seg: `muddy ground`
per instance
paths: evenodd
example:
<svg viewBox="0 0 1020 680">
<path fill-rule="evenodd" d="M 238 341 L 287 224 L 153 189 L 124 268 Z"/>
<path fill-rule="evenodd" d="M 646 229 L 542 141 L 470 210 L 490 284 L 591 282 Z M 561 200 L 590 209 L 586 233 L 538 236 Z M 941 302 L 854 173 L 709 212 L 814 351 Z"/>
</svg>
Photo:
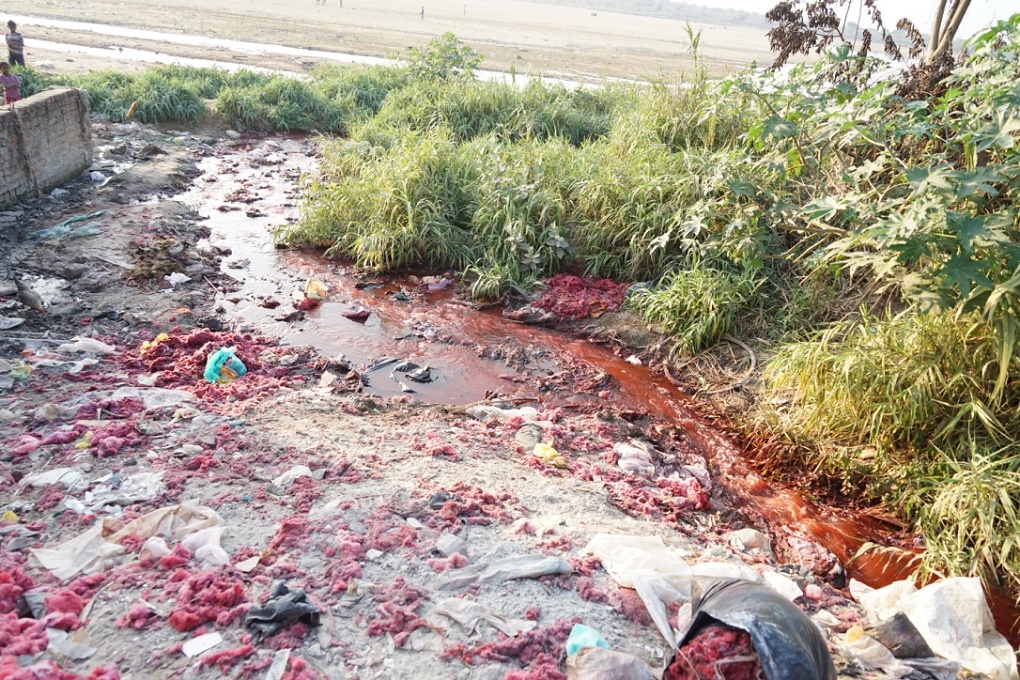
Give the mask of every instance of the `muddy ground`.
<svg viewBox="0 0 1020 680">
<path fill-rule="evenodd" d="M 209 232 L 211 212 L 270 214 L 296 203 L 297 179 L 280 171 L 280 156 L 314 158 L 314 142 L 287 138 L 231 139 L 217 132 L 160 131 L 146 126 L 95 123 L 96 174 L 0 214 L 4 244 L 0 281 L 20 277 L 41 294 L 47 311 L 28 310 L 7 284 L 0 307 L 0 631 L 0 677 L 17 677 L 18 668 L 58 668 L 88 677 L 558 678 L 565 669 L 564 640 L 575 622 L 598 629 L 610 646 L 660 670 L 673 653 L 633 590 L 621 588 L 584 548 L 598 534 L 660 537 L 673 555 L 709 574 L 771 575 L 799 592 L 794 602 L 817 621 L 831 641 L 840 677 L 886 677 L 862 667 L 838 647 L 842 633 L 863 620 L 838 559 L 795 527 L 779 525 L 747 504 L 738 487 L 780 504 L 786 499 L 735 463 L 736 447 L 695 413 L 666 418 L 619 405 L 617 387 L 594 366 L 564 357 L 537 365 L 533 347 L 479 346 L 474 351 L 516 387 L 518 413 L 493 411 L 491 403 L 429 406 L 414 393 L 377 394 L 363 385 L 364 364 L 278 338 L 290 321 L 265 321 L 267 297 L 244 300 L 244 279 L 269 276 Z M 470 584 L 462 568 L 542 555 L 544 576 Z M 253 616 L 280 586 L 303 593 L 281 631 L 265 632 Z M 209 384 L 202 376 L 210 352 L 232 346 L 249 371 L 231 384 Z M 303 286 L 308 270 L 283 267 L 271 283 L 280 319 L 295 311 L 288 293 Z M 636 440 L 655 448 L 647 476 L 623 469 L 618 445 Z M 284 194 L 277 206 L 250 199 L 251 184 L 232 184 L 247 169 Z M 225 184 L 229 201 L 190 206 L 177 198 L 203 184 Z M 333 262 L 329 292 L 375 278 Z M 484 607 L 487 619 L 461 626 L 442 613 L 468 602 Z M 441 352 L 452 337 L 440 327 L 414 341 L 420 353 Z M 618 335 L 640 340 L 634 321 L 613 317 Z M 69 235 L 37 234 L 83 214 Z M 669 605 L 670 626 L 682 628 L 689 610 Z M 531 455 L 538 442 L 551 444 L 562 458 Z M 424 299 L 413 278 L 403 277 L 400 285 Z M 216 643 L 189 656 L 193 640 Z M 461 306 L 456 294 L 433 304 Z M 599 390 L 599 399 L 572 399 Z M 175 272 L 190 279 L 170 285 Z M 278 257 L 262 246 L 260 258 Z"/>
</svg>

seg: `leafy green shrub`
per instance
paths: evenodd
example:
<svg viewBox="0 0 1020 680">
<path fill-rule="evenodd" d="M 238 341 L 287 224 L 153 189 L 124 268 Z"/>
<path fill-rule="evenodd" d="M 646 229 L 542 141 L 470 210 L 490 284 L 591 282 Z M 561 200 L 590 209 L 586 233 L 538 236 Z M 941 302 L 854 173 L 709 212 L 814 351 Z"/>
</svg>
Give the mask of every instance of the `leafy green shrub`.
<svg viewBox="0 0 1020 680">
<path fill-rule="evenodd" d="M 423 81 L 445 80 L 461 77 L 472 77 L 476 68 L 482 61 L 482 57 L 467 46 L 459 42 L 453 33 L 447 32 L 441 36 L 433 39 L 423 48 L 413 48 L 407 62 L 407 68 L 415 79 Z"/>
</svg>

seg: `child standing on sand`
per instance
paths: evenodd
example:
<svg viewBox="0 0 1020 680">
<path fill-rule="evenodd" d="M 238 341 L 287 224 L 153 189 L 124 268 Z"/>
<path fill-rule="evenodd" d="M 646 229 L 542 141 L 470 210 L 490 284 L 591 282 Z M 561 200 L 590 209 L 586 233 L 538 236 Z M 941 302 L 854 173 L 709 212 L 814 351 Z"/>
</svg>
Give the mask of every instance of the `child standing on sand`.
<svg viewBox="0 0 1020 680">
<path fill-rule="evenodd" d="M 7 24 L 9 30 L 5 37 L 6 42 L 9 54 L 9 61 L 11 65 L 16 65 L 25 66 L 24 53 L 24 43 L 23 36 L 18 32 L 16 23 L 11 19 Z"/>
<path fill-rule="evenodd" d="M 19 77 L 10 73 L 10 65 L 6 62 L 0 62 L 0 86 L 3 90 L 4 99 L 4 103 L 8 105 L 10 109 L 14 109 L 14 102 L 21 100 L 20 89 L 21 82 Z"/>
</svg>

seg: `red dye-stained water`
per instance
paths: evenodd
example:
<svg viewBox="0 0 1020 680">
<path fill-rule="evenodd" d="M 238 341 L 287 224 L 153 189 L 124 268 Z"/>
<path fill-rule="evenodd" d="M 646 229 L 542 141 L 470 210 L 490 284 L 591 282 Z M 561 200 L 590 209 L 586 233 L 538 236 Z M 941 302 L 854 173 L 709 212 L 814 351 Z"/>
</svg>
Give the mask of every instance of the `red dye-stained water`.
<svg viewBox="0 0 1020 680">
<path fill-rule="evenodd" d="M 226 316 L 239 324 L 252 325 L 291 344 L 313 346 L 324 356 L 342 356 L 363 367 L 384 356 L 405 359 L 434 368 L 438 379 L 429 383 L 407 383 L 424 402 L 460 405 L 478 401 L 497 389 L 502 397 L 527 397 L 554 407 L 603 401 L 595 395 L 542 389 L 543 379 L 578 361 L 599 368 L 612 378 L 605 383 L 614 407 L 661 417 L 676 424 L 713 464 L 718 479 L 752 512 L 774 527 L 785 526 L 802 532 L 833 552 L 853 577 L 876 588 L 911 575 L 918 553 L 894 548 L 857 552 L 868 542 L 884 546 L 889 534 L 879 522 L 815 504 L 790 490 L 769 483 L 751 469 L 735 444 L 693 410 L 687 396 L 647 366 L 630 364 L 607 348 L 559 332 L 526 326 L 505 319 L 497 312 L 480 312 L 456 303 L 449 291 L 425 292 L 406 278 L 382 278 L 379 285 L 360 289 L 344 268 L 310 251 L 279 251 L 272 244 L 271 229 L 297 218 L 297 174 L 313 168 L 312 144 L 304 140 L 276 136 L 239 146 L 236 151 L 203 160 L 200 167 L 216 181 L 200 181 L 178 198 L 209 218 L 211 246 L 231 248 L 232 254 L 224 259 L 223 271 L 239 282 L 239 290 L 217 296 Z M 293 323 L 275 318 L 291 311 L 309 278 L 324 283 L 330 292 L 324 302 Z M 1020 643 L 1020 614 L 1007 597 L 992 594 L 989 598 L 997 625 L 1015 647 Z M 518 372 L 481 350 L 495 347 L 521 347 L 530 357 L 528 372 Z M 388 366 L 369 372 L 367 392 L 384 396 L 402 393 Z M 250 204 L 229 204 L 226 197 L 241 187 L 257 198 Z M 370 310 L 363 323 L 342 316 L 354 304 Z M 402 291 L 415 293 L 410 301 L 400 301 L 393 295 Z M 273 310 L 261 306 L 267 298 L 281 303 Z M 245 212 L 252 207 L 262 214 L 249 217 Z M 221 205 L 241 208 L 222 212 Z"/>
</svg>

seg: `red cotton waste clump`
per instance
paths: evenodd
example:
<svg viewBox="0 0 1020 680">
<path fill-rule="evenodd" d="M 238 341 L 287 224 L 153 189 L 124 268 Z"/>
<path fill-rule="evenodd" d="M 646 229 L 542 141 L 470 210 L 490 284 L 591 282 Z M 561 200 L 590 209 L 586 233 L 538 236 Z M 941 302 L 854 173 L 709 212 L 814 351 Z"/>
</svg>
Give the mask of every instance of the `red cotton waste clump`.
<svg viewBox="0 0 1020 680">
<path fill-rule="evenodd" d="M 663 675 L 663 680 L 764 680 L 764 676 L 750 636 L 747 632 L 722 625 L 713 625 L 706 628 L 677 650 L 671 663 Z"/>
<path fill-rule="evenodd" d="M 234 665 L 254 654 L 256 650 L 250 641 L 238 647 L 228 649 L 203 655 L 199 661 L 199 668 L 207 666 L 216 666 L 222 673 L 227 674 Z"/>
<path fill-rule="evenodd" d="M 415 610 L 421 605 L 425 592 L 417 587 L 406 583 L 402 577 L 397 577 L 391 585 L 375 587 L 373 597 L 379 604 L 376 609 L 377 615 L 368 622 L 367 633 L 371 636 L 380 636 L 386 633 L 392 634 L 394 646 L 398 648 L 402 646 L 411 633 L 418 628 L 427 627 L 429 623 L 415 614 Z"/>
<path fill-rule="evenodd" d="M 566 274 L 559 274 L 545 281 L 548 290 L 532 305 L 541 309 L 552 312 L 561 317 L 575 319 L 580 319 L 603 312 L 618 310 L 623 301 L 628 288 L 628 284 L 620 284 L 608 279 L 602 279 L 594 277 L 582 277 Z"/>
<path fill-rule="evenodd" d="M 34 587 L 34 582 L 27 576 L 16 565 L 6 570 L 0 569 L 0 615 L 16 611 L 18 599 L 23 592 Z"/>
<path fill-rule="evenodd" d="M 48 614 L 56 613 L 60 612 L 70 614 L 76 617 L 80 615 L 85 605 L 83 599 L 73 592 L 69 590 L 58 590 L 45 598 L 45 607 Z"/>
<path fill-rule="evenodd" d="M 52 661 L 48 660 L 40 661 L 29 666 L 20 667 L 15 656 L 6 654 L 6 650 L 0 658 L 0 678 L 7 680 L 79 680 L 79 675 L 63 670 Z"/>
<path fill-rule="evenodd" d="M 562 678 L 555 660 L 564 654 L 564 646 L 574 624 L 582 622 L 578 616 L 571 619 L 558 619 L 553 625 L 525 632 L 515 637 L 508 637 L 499 632 L 499 639 L 495 642 L 488 642 L 474 648 L 468 647 L 462 643 L 446 648 L 440 653 L 440 658 L 446 661 L 458 659 L 468 665 L 473 665 L 476 658 L 503 663 L 514 662 L 521 664 L 528 670 L 549 673 L 549 675 L 520 675 L 514 677 L 523 678 Z M 550 668 L 549 659 L 553 660 Z"/>
<path fill-rule="evenodd" d="M 49 641 L 45 631 L 46 624 L 43 620 L 25 619 L 18 618 L 16 613 L 10 612 L 0 614 L 0 654 L 3 658 L 37 654 L 45 650 L 49 646 Z M 0 677 L 8 677 L 1 674 Z"/>
<path fill-rule="evenodd" d="M 459 553 L 454 553 L 447 558 L 428 559 L 426 563 L 436 572 L 441 572 L 450 569 L 456 569 L 461 568 L 467 565 L 468 559 L 463 555 Z"/>
<path fill-rule="evenodd" d="M 169 624 L 180 632 L 189 631 L 205 623 L 214 621 L 217 625 L 226 626 L 244 610 L 239 605 L 247 601 L 246 593 L 241 583 L 213 571 L 204 571 L 189 577 L 180 588 L 175 602 L 175 606 L 169 617 Z"/>
</svg>

